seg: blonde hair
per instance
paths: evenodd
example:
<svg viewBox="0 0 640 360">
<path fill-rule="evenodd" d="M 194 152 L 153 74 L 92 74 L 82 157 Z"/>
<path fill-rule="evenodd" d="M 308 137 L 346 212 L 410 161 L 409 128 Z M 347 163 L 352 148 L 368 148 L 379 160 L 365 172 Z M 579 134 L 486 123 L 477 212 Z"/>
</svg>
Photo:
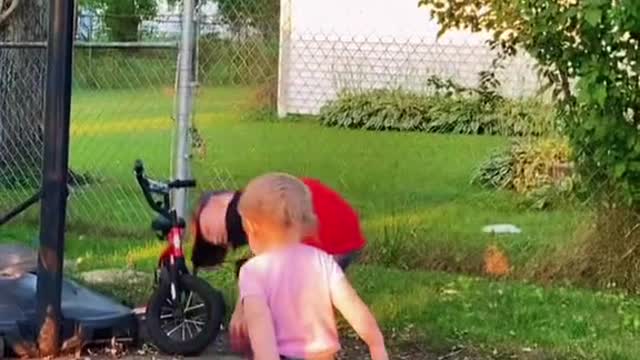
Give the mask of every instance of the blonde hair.
<svg viewBox="0 0 640 360">
<path fill-rule="evenodd" d="M 287 231 L 296 230 L 306 233 L 315 229 L 317 222 L 313 209 L 310 191 L 304 183 L 295 177 L 284 173 L 269 173 L 258 177 L 249 182 L 240 199 L 238 209 L 242 216 L 250 220 L 263 223 L 267 222 Z"/>
</svg>

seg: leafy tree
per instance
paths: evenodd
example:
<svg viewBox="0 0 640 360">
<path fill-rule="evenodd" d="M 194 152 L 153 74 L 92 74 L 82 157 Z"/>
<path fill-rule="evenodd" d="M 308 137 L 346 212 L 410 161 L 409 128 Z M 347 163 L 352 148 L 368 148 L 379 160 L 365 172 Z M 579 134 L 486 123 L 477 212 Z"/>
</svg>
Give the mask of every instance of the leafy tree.
<svg viewBox="0 0 640 360">
<path fill-rule="evenodd" d="M 203 3 L 208 1 L 216 4 L 220 15 L 224 22 L 236 33 L 252 29 L 256 30 L 262 35 L 268 38 L 277 37 L 279 33 L 280 0 L 195 0 Z M 174 6 L 181 2 L 179 0 L 168 0 L 169 5 Z"/>
<path fill-rule="evenodd" d="M 442 32 L 452 29 L 467 29 L 473 31 L 489 31 L 493 33 L 493 44 L 505 53 L 512 54 L 523 49 L 538 61 L 540 72 L 546 78 L 567 121 L 566 129 L 574 147 L 578 167 L 586 181 L 595 189 L 616 189 L 620 200 L 637 208 L 640 203 L 640 70 L 640 1 L 633 0 L 420 0 L 420 5 L 430 7 L 433 15 L 442 26 Z"/>
<path fill-rule="evenodd" d="M 157 13 L 157 0 L 82 0 L 81 5 L 86 8 L 97 10 L 101 11 L 104 16 L 104 21 L 108 31 L 109 39 L 113 41 L 121 41 L 126 42 L 139 40 L 139 27 L 142 21 L 146 19 L 153 18 Z"/>
<path fill-rule="evenodd" d="M 280 0 L 215 0 L 221 15 L 226 22 L 236 29 L 241 29 L 249 27 L 256 28 L 263 36 L 268 37 L 277 36 L 279 29 Z"/>
</svg>

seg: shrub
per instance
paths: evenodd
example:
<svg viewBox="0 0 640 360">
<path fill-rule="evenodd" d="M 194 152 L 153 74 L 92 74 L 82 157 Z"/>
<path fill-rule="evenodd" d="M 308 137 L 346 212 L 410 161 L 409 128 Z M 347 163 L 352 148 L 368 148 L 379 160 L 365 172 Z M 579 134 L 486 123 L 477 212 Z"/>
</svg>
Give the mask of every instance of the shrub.
<svg viewBox="0 0 640 360">
<path fill-rule="evenodd" d="M 511 149 L 502 149 L 491 154 L 488 159 L 479 166 L 472 178 L 472 183 L 480 185 L 488 188 L 501 189 L 513 189 L 513 168 L 514 158 Z"/>
<path fill-rule="evenodd" d="M 521 142 L 512 148 L 513 164 L 513 187 L 517 193 L 528 193 L 547 185 L 555 185 L 560 183 L 565 177 L 560 173 L 560 169 L 566 167 L 570 161 L 571 155 L 571 150 L 568 144 L 565 140 L 557 138 L 547 138 L 530 141 Z"/>
<path fill-rule="evenodd" d="M 504 135 L 509 136 L 543 135 L 552 132 L 554 128 L 555 114 L 551 107 L 536 100 L 526 100 L 520 101 L 497 98 L 490 101 L 481 95 L 463 96 L 455 96 L 448 94 L 423 95 L 402 90 L 382 90 L 378 89 L 360 93 L 342 92 L 335 101 L 331 101 L 321 109 L 320 118 L 324 125 L 349 128 L 358 128 L 370 130 L 422 131 L 437 133 Z"/>
<path fill-rule="evenodd" d="M 547 257 L 532 271 L 532 275 L 540 281 L 552 281 L 567 280 L 581 285 L 604 289 L 620 289 L 636 294 L 640 293 L 640 231 L 640 216 L 635 209 L 628 208 L 607 206 L 596 211 L 593 219 L 585 224 L 578 232 L 575 240 L 566 245 L 558 247 L 555 253 Z"/>
<path fill-rule="evenodd" d="M 465 29 L 493 35 L 489 42 L 504 55 L 512 55 L 524 50 L 535 59 L 539 74 L 548 81 L 546 88 L 550 90 L 566 119 L 566 133 L 571 140 L 575 153 L 577 171 L 583 174 L 585 185 L 593 195 L 623 206 L 630 206 L 640 209 L 640 103 L 638 96 L 640 89 L 638 56 L 640 20 L 640 2 L 636 0 L 543 1 L 514 1 L 492 0 L 473 1 L 474 7 L 466 1 L 421 0 L 420 5 L 429 7 L 431 16 L 441 25 L 440 35 L 449 30 Z"/>
<path fill-rule="evenodd" d="M 486 187 L 511 190 L 527 196 L 527 201 L 534 207 L 543 208 L 548 206 L 559 198 L 573 190 L 575 180 L 572 174 L 571 156 L 571 150 L 566 140 L 559 138 L 539 138 L 539 139 L 515 141 L 509 148 L 501 150 L 493 154 L 480 166 L 473 176 L 472 182 Z"/>
</svg>

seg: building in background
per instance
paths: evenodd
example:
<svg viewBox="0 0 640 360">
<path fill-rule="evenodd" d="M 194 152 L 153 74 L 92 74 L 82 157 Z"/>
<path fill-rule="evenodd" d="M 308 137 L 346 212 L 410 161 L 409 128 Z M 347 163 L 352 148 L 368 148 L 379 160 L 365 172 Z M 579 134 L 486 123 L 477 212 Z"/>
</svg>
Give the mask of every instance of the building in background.
<svg viewBox="0 0 640 360">
<path fill-rule="evenodd" d="M 478 82 L 478 73 L 489 69 L 495 56 L 486 44 L 489 34 L 474 34 L 463 31 L 448 33 L 438 39 L 439 25 L 431 19 L 427 9 L 418 7 L 418 0 L 396 0 L 392 2 L 385 0 L 326 0 L 322 1 L 302 0 L 282 0 L 283 16 L 281 20 L 283 31 L 280 45 L 279 114 L 317 114 L 323 105 L 344 90 L 364 90 L 378 88 L 401 88 L 414 91 L 428 91 L 427 79 L 435 75 L 444 80 L 450 79 L 464 86 L 475 86 Z M 503 95 L 514 97 L 526 97 L 534 94 L 539 87 L 539 81 L 533 66 L 534 62 L 523 55 L 509 61 L 500 73 Z"/>
</svg>

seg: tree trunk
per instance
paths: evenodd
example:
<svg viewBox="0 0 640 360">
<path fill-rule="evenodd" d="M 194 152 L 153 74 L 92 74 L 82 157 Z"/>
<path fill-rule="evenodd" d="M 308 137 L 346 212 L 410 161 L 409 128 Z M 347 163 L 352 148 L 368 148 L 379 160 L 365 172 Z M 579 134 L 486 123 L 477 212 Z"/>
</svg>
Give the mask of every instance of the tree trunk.
<svg viewBox="0 0 640 360">
<path fill-rule="evenodd" d="M 46 83 L 46 48 L 4 47 L 0 44 L 0 185 L 4 184 L 12 185 L 29 183 L 37 186 L 39 182 L 42 157 L 42 136 L 44 109 L 44 99 Z M 22 0 L 15 11 L 0 27 L 0 42 L 45 42 L 47 38 L 48 20 L 48 0 Z"/>
</svg>

